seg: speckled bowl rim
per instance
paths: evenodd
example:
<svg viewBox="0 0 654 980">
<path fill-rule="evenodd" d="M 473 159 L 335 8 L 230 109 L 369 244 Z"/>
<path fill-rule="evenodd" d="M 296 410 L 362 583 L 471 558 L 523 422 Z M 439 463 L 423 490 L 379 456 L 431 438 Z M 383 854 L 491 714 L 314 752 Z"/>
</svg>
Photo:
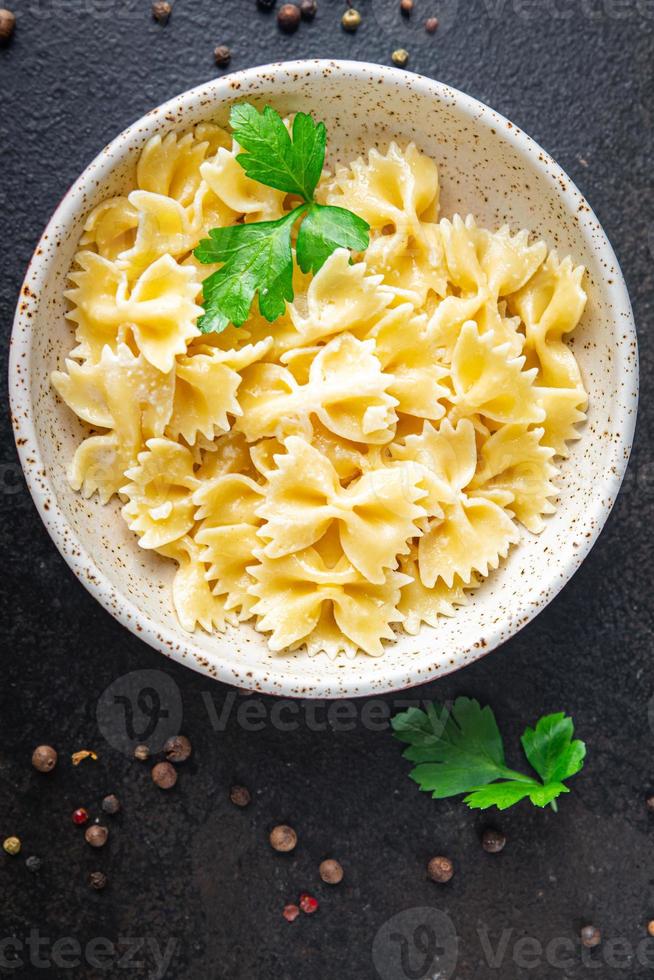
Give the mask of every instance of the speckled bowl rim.
<svg viewBox="0 0 654 980">
<path fill-rule="evenodd" d="M 194 645 L 191 634 L 186 645 L 169 629 L 141 611 L 131 600 L 116 591 L 71 529 L 61 509 L 43 463 L 36 434 L 29 384 L 17 384 L 18 374 L 31 376 L 31 329 L 29 317 L 19 302 L 14 321 L 9 362 L 10 404 L 18 452 L 28 486 L 42 520 L 60 553 L 84 586 L 114 618 L 155 649 L 197 671 L 239 687 L 277 695 L 328 698 L 376 695 L 406 689 L 446 675 L 490 652 L 532 620 L 563 588 L 591 549 L 609 515 L 626 470 L 635 427 L 638 391 L 632 375 L 632 393 L 620 406 L 614 429 L 620 435 L 623 464 L 596 486 L 587 511 L 585 535 L 577 534 L 584 544 L 548 571 L 539 608 L 518 599 L 486 635 L 484 649 L 461 646 L 446 667 L 434 665 L 430 672 L 419 659 L 364 679 L 355 669 L 341 671 L 337 683 L 327 674 L 324 683 L 302 684 L 297 674 L 285 674 L 286 659 L 280 657 L 277 670 L 248 663 L 247 677 L 240 664 L 217 654 L 211 663 Z M 64 197 L 49 222 L 29 264 L 24 284 L 39 289 L 47 278 L 44 239 L 56 229 L 69 224 L 69 198 L 112 168 L 114 155 L 154 116 L 179 119 L 178 113 L 199 102 L 219 104 L 259 77 L 291 72 L 312 73 L 343 71 L 389 81 L 404 87 L 409 79 L 413 90 L 424 95 L 454 101 L 474 126 L 500 127 L 504 138 L 521 154 L 530 156 L 532 165 L 547 170 L 557 180 L 559 196 L 586 205 L 578 215 L 581 232 L 594 232 L 594 249 L 617 271 L 608 287 L 616 317 L 620 316 L 625 335 L 615 351 L 618 378 L 626 378 L 628 371 L 627 351 L 631 345 L 637 380 L 638 361 L 636 331 L 628 293 L 615 253 L 592 210 L 569 177 L 537 143 L 504 117 L 477 100 L 449 86 L 422 76 L 366 62 L 308 59 L 251 68 L 214 79 L 177 96 L 153 110 L 124 130 L 93 160 Z"/>
</svg>

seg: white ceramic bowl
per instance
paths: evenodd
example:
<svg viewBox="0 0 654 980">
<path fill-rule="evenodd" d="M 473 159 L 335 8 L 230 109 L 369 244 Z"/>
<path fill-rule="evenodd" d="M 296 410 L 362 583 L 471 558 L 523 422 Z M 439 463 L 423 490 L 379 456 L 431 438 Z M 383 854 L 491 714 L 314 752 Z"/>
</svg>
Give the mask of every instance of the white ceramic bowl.
<svg viewBox="0 0 654 980">
<path fill-rule="evenodd" d="M 593 212 L 569 178 L 537 144 L 494 110 L 445 85 L 394 69 L 354 62 L 302 61 L 252 69 L 209 82 L 151 111 L 110 143 L 77 180 L 54 214 L 30 263 L 16 313 L 10 363 L 11 402 L 18 449 L 31 493 L 50 535 L 81 582 L 120 622 L 166 655 L 230 684 L 277 694 L 332 698 L 395 690 L 422 683 L 470 663 L 506 640 L 536 615 L 564 585 L 588 554 L 615 500 L 629 456 L 637 404 L 637 344 L 630 303 L 616 257 Z M 82 426 L 54 394 L 48 378 L 71 348 L 71 329 L 65 318 L 64 285 L 86 214 L 102 199 L 129 189 L 138 153 L 151 135 L 187 128 L 203 120 L 226 121 L 231 102 L 248 99 L 270 104 L 285 112 L 302 109 L 327 122 L 330 160 L 348 161 L 373 145 L 412 140 L 438 161 L 441 174 L 443 215 L 471 212 L 491 228 L 507 222 L 516 230 L 525 226 L 588 268 L 589 304 L 573 341 L 591 399 L 587 425 L 561 469 L 559 505 L 540 537 L 524 533 L 522 542 L 458 615 L 412 637 L 401 635 L 379 660 L 361 655 L 354 660 L 271 654 L 262 636 L 246 625 L 222 635 L 188 634 L 181 629 L 170 606 L 169 585 L 174 565 L 142 550 L 119 516 L 117 504 L 103 507 L 72 492 L 66 480 L 66 466 L 82 436 Z"/>
</svg>

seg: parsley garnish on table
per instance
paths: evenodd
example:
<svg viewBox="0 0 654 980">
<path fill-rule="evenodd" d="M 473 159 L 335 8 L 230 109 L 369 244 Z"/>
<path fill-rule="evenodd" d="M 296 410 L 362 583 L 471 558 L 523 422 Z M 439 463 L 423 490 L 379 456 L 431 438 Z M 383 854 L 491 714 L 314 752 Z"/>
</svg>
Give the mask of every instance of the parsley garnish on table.
<svg viewBox="0 0 654 980">
<path fill-rule="evenodd" d="M 236 140 L 243 151 L 236 158 L 249 178 L 300 199 L 300 204 L 276 221 L 246 223 L 212 229 L 193 252 L 203 264 L 222 263 L 222 267 L 203 282 L 204 314 L 197 325 L 203 333 L 223 331 L 231 322 L 238 327 L 247 320 L 254 299 L 257 294 L 260 313 L 271 323 L 285 312 L 286 303 L 293 300 L 293 257 L 290 237 L 294 226 L 301 219 L 296 242 L 296 261 L 304 273 L 316 273 L 336 248 L 343 247 L 357 251 L 365 251 L 369 242 L 369 224 L 347 209 L 317 204 L 313 197 L 324 166 L 327 130 L 322 122 L 316 123 L 309 114 L 296 113 L 290 133 L 279 113 L 267 106 L 260 112 L 250 103 L 233 106 L 229 120 Z"/>
<path fill-rule="evenodd" d="M 556 811 L 556 797 L 570 791 L 564 782 L 583 768 L 586 748 L 582 741 L 573 739 L 574 729 L 572 719 L 561 713 L 546 715 L 539 720 L 534 728 L 527 727 L 521 738 L 524 754 L 540 779 L 511 769 L 506 766 L 503 742 L 494 714 L 489 706 L 482 708 L 476 700 L 459 696 L 451 707 L 430 704 L 425 711 L 413 707 L 391 719 L 395 737 L 409 745 L 402 755 L 416 764 L 409 775 L 423 791 L 430 792 L 436 800 L 466 794 L 464 801 L 472 809 L 486 809 L 494 805 L 502 811 L 527 798 L 537 807 L 551 806 Z"/>
</svg>

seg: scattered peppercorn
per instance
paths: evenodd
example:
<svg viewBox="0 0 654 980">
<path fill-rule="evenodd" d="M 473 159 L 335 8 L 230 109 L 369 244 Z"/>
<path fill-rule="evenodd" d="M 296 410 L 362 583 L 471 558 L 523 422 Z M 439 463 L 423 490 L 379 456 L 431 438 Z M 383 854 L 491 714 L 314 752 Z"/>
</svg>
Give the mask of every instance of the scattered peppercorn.
<svg viewBox="0 0 654 980">
<path fill-rule="evenodd" d="M 307 893 L 301 893 L 299 900 L 299 908 L 306 914 L 313 914 L 318 910 L 319 904 L 315 898 Z"/>
<path fill-rule="evenodd" d="M 276 0 L 256 0 L 259 7 L 265 10 L 271 10 L 275 6 Z"/>
<path fill-rule="evenodd" d="M 52 771 L 57 763 L 58 756 L 56 750 L 50 746 L 46 745 L 40 745 L 34 751 L 32 755 L 32 765 L 38 771 L 44 773 Z"/>
<path fill-rule="evenodd" d="M 277 15 L 277 21 L 280 29 L 286 33 L 292 33 L 296 31 L 300 23 L 301 17 L 300 7 L 293 3 L 285 3 L 280 9 Z"/>
<path fill-rule="evenodd" d="M 109 831 L 104 825 L 94 824 L 87 828 L 85 835 L 86 842 L 93 847 L 98 848 L 103 847 L 106 843 L 109 835 Z"/>
<path fill-rule="evenodd" d="M 166 790 L 174 787 L 177 781 L 177 773 L 173 766 L 168 762 L 161 762 L 154 766 L 152 770 L 152 778 L 154 783 L 160 788 Z"/>
<path fill-rule="evenodd" d="M 357 30 L 361 23 L 362 20 L 360 12 L 354 8 L 348 8 L 344 13 L 341 20 L 342 27 L 349 32 L 353 32 Z"/>
<path fill-rule="evenodd" d="M 32 873 L 37 873 L 40 869 L 42 865 L 41 859 L 37 856 L 31 856 L 27 858 L 25 863 L 28 870 Z"/>
<path fill-rule="evenodd" d="M 134 758 L 140 761 L 147 761 L 150 757 L 150 748 L 146 745 L 137 745 L 134 751 Z"/>
<path fill-rule="evenodd" d="M 327 859 L 322 862 L 319 867 L 319 873 L 322 880 L 326 883 L 333 884 L 337 884 L 342 881 L 344 874 L 343 869 L 338 861 L 331 859 Z"/>
<path fill-rule="evenodd" d="M 14 13 L 6 8 L 2 8 L 0 11 L 0 41 L 8 41 L 14 33 L 16 20 Z"/>
<path fill-rule="evenodd" d="M 581 929 L 580 936 L 582 945 L 587 948 L 592 948 L 598 946 L 601 942 L 601 932 L 595 925 L 586 925 Z"/>
<path fill-rule="evenodd" d="M 102 871 L 95 871 L 90 874 L 88 880 L 90 887 L 95 890 L 103 890 L 107 884 L 107 877 Z"/>
<path fill-rule="evenodd" d="M 424 27 L 426 32 L 430 34 L 434 34 L 437 30 L 439 25 L 439 20 L 435 17 L 429 17 L 425 22 Z"/>
<path fill-rule="evenodd" d="M 454 873 L 453 863 L 449 858 L 442 856 L 436 856 L 429 861 L 427 868 L 428 877 L 434 882 L 445 883 L 451 879 Z"/>
<path fill-rule="evenodd" d="M 231 788 L 229 796 L 232 803 L 237 806 L 242 807 L 246 807 L 251 801 L 251 795 L 248 789 L 242 786 L 236 785 Z"/>
<path fill-rule="evenodd" d="M 163 749 L 165 755 L 169 762 L 181 763 L 187 760 L 190 756 L 192 752 L 192 748 L 190 740 L 186 736 L 178 735 L 170 738 L 165 742 Z"/>
<path fill-rule="evenodd" d="M 498 853 L 502 851 L 506 844 L 506 837 L 502 832 L 492 829 L 488 829 L 483 832 L 482 839 L 482 846 L 485 851 L 489 853 Z"/>
<path fill-rule="evenodd" d="M 400 10 L 403 15 L 408 17 L 412 13 L 414 6 L 414 0 L 400 0 Z"/>
<path fill-rule="evenodd" d="M 119 800 L 113 793 L 104 798 L 101 805 L 103 812 L 113 815 L 119 812 L 121 808 L 121 805 Z"/>
<path fill-rule="evenodd" d="M 290 852 L 297 846 L 297 834 L 292 828 L 286 825 L 278 825 L 270 832 L 269 839 L 271 845 L 276 851 L 283 852 Z"/>
<path fill-rule="evenodd" d="M 654 937 L 654 920 L 650 920 L 647 925 L 647 930 L 649 935 L 653 937 Z"/>
<path fill-rule="evenodd" d="M 283 914 L 284 918 L 289 922 L 293 922 L 300 914 L 300 910 L 298 906 L 294 904 L 288 904 L 284 907 Z"/>
<path fill-rule="evenodd" d="M 84 808 L 78 808 L 73 812 L 72 817 L 73 822 L 77 825 L 80 826 L 84 824 L 88 821 L 89 817 L 88 811 Z"/>
<path fill-rule="evenodd" d="M 220 67 L 225 67 L 231 62 L 231 51 L 229 47 L 225 45 L 218 45 L 214 51 L 214 57 L 216 65 Z"/>
<path fill-rule="evenodd" d="M 164 26 L 168 21 L 172 11 L 172 5 L 166 0 L 156 0 L 152 5 L 152 14 L 155 20 Z"/>
<path fill-rule="evenodd" d="M 396 49 L 392 54 L 391 58 L 394 64 L 400 67 L 405 67 L 409 60 L 409 53 L 404 49 Z"/>
<path fill-rule="evenodd" d="M 646 798 L 646 804 L 647 808 L 650 812 L 654 813 L 654 794 L 650 795 Z"/>
<path fill-rule="evenodd" d="M 300 10 L 302 18 L 307 21 L 311 21 L 315 18 L 317 11 L 317 5 L 316 0 L 301 0 L 300 6 Z"/>
<path fill-rule="evenodd" d="M 3 848 L 7 854 L 14 856 L 20 852 L 21 848 L 21 843 L 18 837 L 12 836 L 5 839 L 3 843 Z"/>
</svg>

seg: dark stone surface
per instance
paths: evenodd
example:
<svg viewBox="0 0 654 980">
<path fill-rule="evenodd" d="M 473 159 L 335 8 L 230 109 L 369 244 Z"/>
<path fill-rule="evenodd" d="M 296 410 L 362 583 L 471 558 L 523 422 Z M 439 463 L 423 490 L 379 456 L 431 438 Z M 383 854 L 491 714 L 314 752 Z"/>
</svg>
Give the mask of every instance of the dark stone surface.
<svg viewBox="0 0 654 980">
<path fill-rule="evenodd" d="M 17 859 L 0 854 L 0 938 L 46 938 L 40 954 L 53 965 L 40 967 L 25 947 L 18 970 L 0 964 L 0 975 L 100 978 L 156 976 L 153 944 L 174 944 L 165 976 L 179 980 L 321 980 L 424 979 L 417 950 L 409 967 L 390 970 L 400 940 L 372 954 L 373 937 L 388 918 L 405 909 L 427 906 L 449 913 L 460 940 L 456 976 L 461 980 L 573 977 L 644 978 L 646 922 L 654 916 L 652 821 L 643 799 L 654 788 L 648 703 L 652 693 L 651 521 L 654 514 L 651 379 L 654 347 L 646 331 L 652 315 L 652 160 L 654 4 L 649 0 L 417 0 L 413 26 L 399 19 L 394 0 L 360 0 L 363 24 L 356 36 L 340 31 L 341 0 L 320 0 L 319 16 L 290 37 L 279 35 L 273 17 L 257 11 L 253 0 L 178 0 L 167 28 L 153 23 L 147 0 L 14 0 L 18 23 L 14 42 L 0 53 L 2 179 L 0 197 L 3 255 L 0 295 L 5 342 L 24 269 L 45 221 L 68 186 L 102 145 L 149 107 L 214 75 L 213 48 L 220 42 L 233 47 L 233 69 L 298 56 L 334 56 L 388 63 L 394 47 L 409 48 L 412 68 L 461 88 L 502 111 L 549 149 L 585 192 L 613 242 L 627 279 L 641 331 L 643 394 L 637 442 L 625 489 L 597 546 L 569 586 L 539 617 L 501 650 L 455 676 L 412 692 L 414 698 L 474 695 L 494 706 L 515 762 L 519 732 L 544 711 L 566 709 L 588 744 L 589 761 L 556 814 L 521 806 L 491 819 L 472 814 L 458 801 L 435 803 L 410 784 L 397 745 L 386 732 L 371 731 L 359 704 L 350 726 L 318 709 L 316 724 L 301 705 L 281 713 L 274 699 L 247 698 L 164 660 L 116 624 L 74 579 L 45 533 L 23 486 L 7 421 L 2 422 L 0 499 L 4 652 L 1 683 L 0 836 L 20 835 L 25 850 Z M 96 711 L 101 693 L 126 672 L 149 669 L 169 711 L 178 691 L 195 752 L 169 794 L 151 785 L 148 765 L 134 762 L 98 730 Z M 74 808 L 85 804 L 95 816 L 107 791 L 124 801 L 106 849 L 92 852 L 69 817 Z M 94 938 L 144 940 L 128 961 L 90 948 L 79 957 L 74 945 Z M 293 855 L 276 855 L 265 841 L 272 825 L 284 820 L 296 827 L 301 842 Z M 286 924 L 280 909 L 307 888 L 323 903 L 317 915 Z M 46 777 L 31 770 L 30 752 L 39 742 L 52 742 L 62 754 L 59 767 Z M 425 864 L 437 852 L 453 857 L 457 874 L 446 887 L 426 881 Z M 347 877 L 336 889 L 318 882 L 317 863 L 330 854 L 343 862 Z M 509 841 L 502 855 L 484 854 L 478 836 L 487 824 L 502 827 Z M 604 944 L 582 958 L 577 940 L 579 928 L 590 921 L 602 928 Z M 231 782 L 248 785 L 255 798 L 245 811 L 228 802 Z M 95 868 L 107 871 L 111 885 L 101 894 L 86 888 L 85 876 Z M 441 31 L 429 40 L 415 24 L 432 11 L 441 17 Z M 97 748 L 100 758 L 72 768 L 69 753 L 85 746 Z M 546 945 L 559 938 L 572 945 L 538 956 L 524 936 Z M 240 712 L 255 703 L 266 716 L 260 732 Z M 232 709 L 225 724 L 213 724 L 206 702 Z M 485 935 L 504 951 L 498 968 L 485 956 Z M 29 874 L 23 859 L 33 853 L 44 858 L 40 874 Z M 412 943 L 415 918 L 393 928 Z M 161 684 L 172 678 L 173 701 Z M 398 698 L 382 699 L 394 711 Z"/>
</svg>

